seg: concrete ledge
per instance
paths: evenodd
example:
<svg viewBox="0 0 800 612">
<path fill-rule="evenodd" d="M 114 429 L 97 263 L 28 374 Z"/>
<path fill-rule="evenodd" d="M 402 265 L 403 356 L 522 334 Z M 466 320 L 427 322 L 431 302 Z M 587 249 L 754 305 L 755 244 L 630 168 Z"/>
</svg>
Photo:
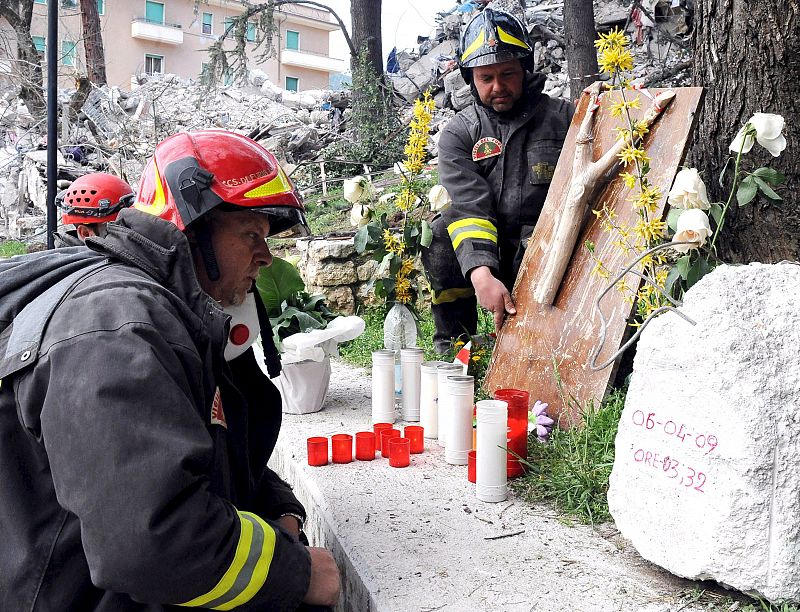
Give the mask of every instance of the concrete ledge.
<svg viewBox="0 0 800 612">
<path fill-rule="evenodd" d="M 613 525 L 594 527 L 564 524 L 548 506 L 533 506 L 512 497 L 498 505 L 478 501 L 466 476 L 466 466 L 451 466 L 444 461 L 442 447 L 426 439 L 426 453 L 412 456 L 412 466 L 402 469 L 391 468 L 386 459 L 320 467 L 307 466 L 305 440 L 310 436 L 370 430 L 370 374 L 335 360 L 328 399 L 322 412 L 305 415 L 284 415 L 283 429 L 273 459 L 273 466 L 293 487 L 309 513 L 307 532 L 312 544 L 332 549 L 345 578 L 339 610 L 368 611 L 445 611 L 614 610 L 663 611 L 678 609 L 682 594 L 696 586 L 644 561 L 622 541 Z M 642 520 L 659 521 L 656 513 Z M 683 610 L 702 609 L 685 606 Z"/>
</svg>

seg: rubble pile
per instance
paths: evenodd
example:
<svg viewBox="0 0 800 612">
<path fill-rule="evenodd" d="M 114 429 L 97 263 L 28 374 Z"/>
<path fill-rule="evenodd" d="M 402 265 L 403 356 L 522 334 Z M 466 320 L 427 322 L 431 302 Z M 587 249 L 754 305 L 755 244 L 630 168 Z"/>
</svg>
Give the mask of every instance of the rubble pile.
<svg viewBox="0 0 800 612">
<path fill-rule="evenodd" d="M 178 131 L 212 127 L 230 129 L 258 140 L 286 164 L 294 165 L 317 159 L 324 148 L 346 137 L 351 92 L 331 91 L 287 92 L 269 81 L 264 71 L 250 70 L 245 84 L 209 90 L 198 82 L 167 74 L 141 75 L 132 79 L 130 92 L 114 87 L 93 88 L 78 113 L 69 110 L 77 91 L 60 91 L 61 127 L 58 167 L 59 190 L 67 187 L 77 176 L 96 171 L 110 171 L 135 185 L 146 160 L 160 140 Z M 411 120 L 411 103 L 426 90 L 432 93 L 438 110 L 431 124 L 430 155 L 436 157 L 439 132 L 456 112 L 472 103 L 472 94 L 457 68 L 457 48 L 461 29 L 486 2 L 482 0 L 463 0 L 449 11 L 437 15 L 435 35 L 419 37 L 417 49 L 391 51 L 386 76 L 392 86 L 404 125 Z M 0 237 L 44 241 L 46 145 L 44 121 L 36 121 L 10 89 L 0 102 Z M 634 46 L 636 61 L 632 82 L 673 86 L 686 84 L 689 61 L 685 36 L 691 24 L 691 13 L 684 5 L 687 0 L 595 0 L 595 18 L 598 32 L 624 26 L 638 44 Z M 534 43 L 534 68 L 548 77 L 543 91 L 553 97 L 570 97 L 564 36 L 563 0 L 496 0 L 488 5 L 512 12 L 524 21 Z"/>
</svg>

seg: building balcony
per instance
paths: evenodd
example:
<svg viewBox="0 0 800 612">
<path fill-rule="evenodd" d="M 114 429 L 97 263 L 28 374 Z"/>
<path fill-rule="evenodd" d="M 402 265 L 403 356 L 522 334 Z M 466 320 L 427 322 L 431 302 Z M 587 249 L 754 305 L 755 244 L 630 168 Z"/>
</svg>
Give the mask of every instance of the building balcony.
<svg viewBox="0 0 800 612">
<path fill-rule="evenodd" d="M 348 67 L 345 61 L 331 57 L 325 54 L 302 50 L 281 49 L 280 54 L 280 61 L 282 65 L 306 68 L 316 70 L 334 73 L 344 72 Z"/>
<path fill-rule="evenodd" d="M 135 38 L 167 44 L 174 45 L 179 45 L 183 43 L 183 32 L 180 25 L 149 21 L 144 17 L 136 17 L 131 24 L 131 36 Z"/>
</svg>

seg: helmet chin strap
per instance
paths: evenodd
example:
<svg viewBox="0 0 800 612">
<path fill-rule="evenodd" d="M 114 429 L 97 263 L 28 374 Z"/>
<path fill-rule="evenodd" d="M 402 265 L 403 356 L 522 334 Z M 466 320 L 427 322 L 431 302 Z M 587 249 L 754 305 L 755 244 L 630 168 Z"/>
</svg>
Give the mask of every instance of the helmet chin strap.
<svg viewBox="0 0 800 612">
<path fill-rule="evenodd" d="M 217 281 L 220 277 L 220 273 L 212 242 L 212 229 L 206 218 L 201 217 L 192 224 L 197 246 L 200 251 L 207 276 L 212 281 Z"/>
</svg>

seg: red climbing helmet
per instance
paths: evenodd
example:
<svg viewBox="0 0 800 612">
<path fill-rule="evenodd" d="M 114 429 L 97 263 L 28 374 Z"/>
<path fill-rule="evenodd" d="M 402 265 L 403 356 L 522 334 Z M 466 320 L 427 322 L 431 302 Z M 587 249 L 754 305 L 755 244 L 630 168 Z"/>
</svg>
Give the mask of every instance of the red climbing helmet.
<svg viewBox="0 0 800 612">
<path fill-rule="evenodd" d="M 173 223 L 181 231 L 216 207 L 224 205 L 262 212 L 270 216 L 270 235 L 309 235 L 303 207 L 298 193 L 272 153 L 256 142 L 244 136 L 224 130 L 209 129 L 175 134 L 158 144 L 141 177 L 135 207 Z"/>
<path fill-rule="evenodd" d="M 78 178 L 64 191 L 57 198 L 59 207 L 63 210 L 62 219 L 63 224 L 89 224 L 109 222 L 115 220 L 120 210 L 133 204 L 134 196 L 132 188 L 124 181 L 115 175 L 104 173 L 92 173 Z"/>
</svg>

